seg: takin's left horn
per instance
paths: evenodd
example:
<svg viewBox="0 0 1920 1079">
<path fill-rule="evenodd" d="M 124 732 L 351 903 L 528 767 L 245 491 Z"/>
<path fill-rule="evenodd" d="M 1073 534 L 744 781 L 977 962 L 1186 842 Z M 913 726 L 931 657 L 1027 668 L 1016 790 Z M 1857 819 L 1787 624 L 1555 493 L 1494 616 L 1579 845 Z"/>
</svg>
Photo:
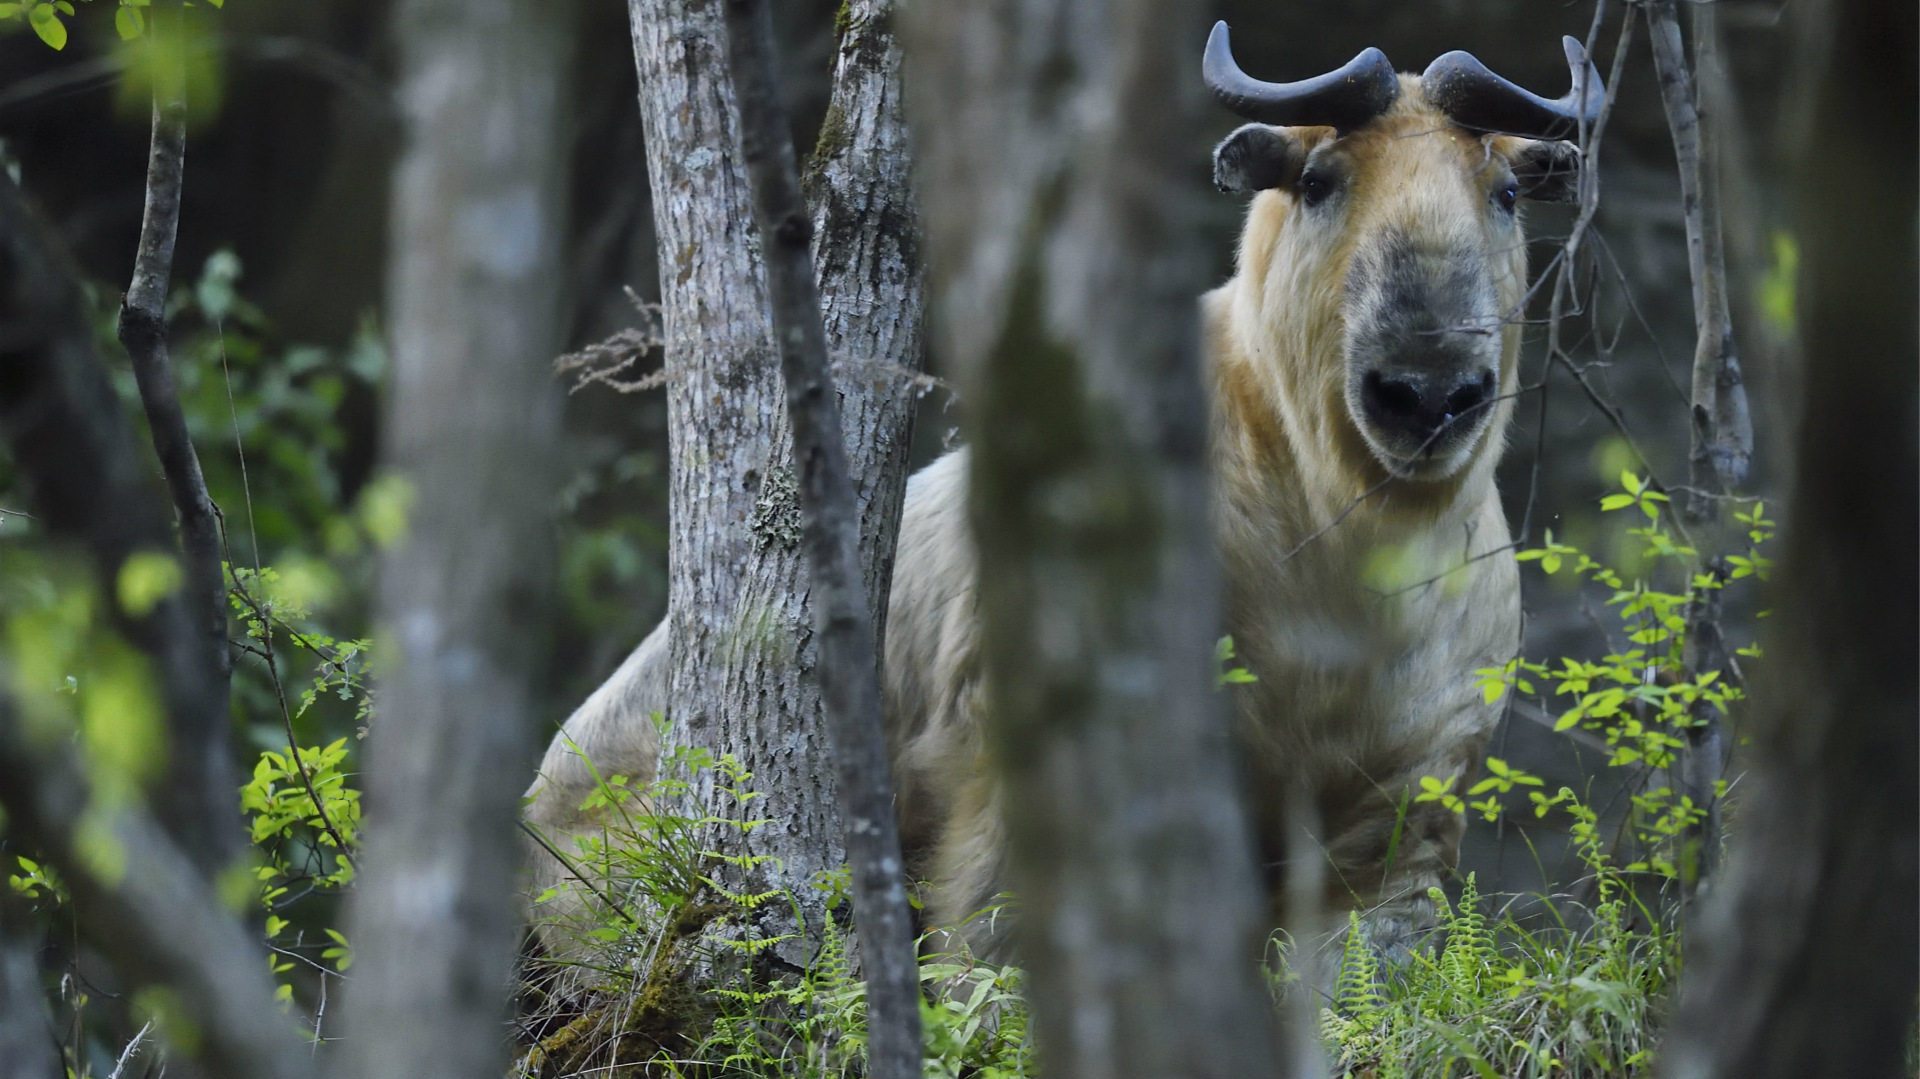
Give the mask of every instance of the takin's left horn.
<svg viewBox="0 0 1920 1079">
<path fill-rule="evenodd" d="M 1331 126 L 1343 134 L 1362 126 L 1391 108 L 1399 92 L 1398 77 L 1385 55 L 1378 48 L 1368 48 L 1336 71 L 1291 83 L 1269 83 L 1247 76 L 1233 59 L 1226 22 L 1217 22 L 1208 38 L 1203 61 L 1203 79 L 1220 103 L 1244 119 L 1277 126 Z"/>
<path fill-rule="evenodd" d="M 1606 92 L 1599 72 L 1578 40 L 1569 36 L 1562 41 L 1572 76 L 1572 89 L 1556 101 L 1542 98 L 1493 73 L 1475 57 L 1464 51 L 1451 51 L 1434 60 L 1422 75 L 1422 91 L 1427 100 L 1458 124 L 1469 129 L 1543 139 L 1570 138 L 1582 123 L 1590 126 L 1598 119 Z"/>
</svg>

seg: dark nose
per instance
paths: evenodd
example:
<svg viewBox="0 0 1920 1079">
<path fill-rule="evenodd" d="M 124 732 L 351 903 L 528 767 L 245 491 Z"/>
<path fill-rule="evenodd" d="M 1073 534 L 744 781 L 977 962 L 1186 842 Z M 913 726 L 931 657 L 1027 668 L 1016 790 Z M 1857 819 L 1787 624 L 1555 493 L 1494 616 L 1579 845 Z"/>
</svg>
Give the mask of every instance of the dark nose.
<svg viewBox="0 0 1920 1079">
<path fill-rule="evenodd" d="M 1391 374 L 1373 371 L 1364 376 L 1363 400 L 1374 421 L 1383 427 L 1409 435 L 1421 441 L 1429 454 L 1439 441 L 1434 436 L 1457 418 L 1468 417 L 1461 429 L 1469 428 L 1495 396 L 1495 376 L 1490 370 L 1477 376 L 1432 376 L 1418 372 L 1398 372 Z"/>
</svg>

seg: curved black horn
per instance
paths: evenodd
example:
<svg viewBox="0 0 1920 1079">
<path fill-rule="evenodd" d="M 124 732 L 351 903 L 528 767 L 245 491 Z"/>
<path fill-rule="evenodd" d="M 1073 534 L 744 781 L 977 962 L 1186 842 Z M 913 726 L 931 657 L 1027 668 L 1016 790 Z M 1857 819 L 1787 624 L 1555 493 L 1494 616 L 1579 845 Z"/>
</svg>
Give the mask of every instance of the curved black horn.
<svg viewBox="0 0 1920 1079">
<path fill-rule="evenodd" d="M 1245 119 L 1280 126 L 1332 126 L 1343 134 L 1361 126 L 1389 109 L 1399 94 L 1398 78 L 1391 64 L 1378 48 L 1368 48 L 1339 70 L 1293 83 L 1268 83 L 1246 76 L 1233 59 L 1225 21 L 1215 23 L 1207 43 L 1203 63 L 1203 77 L 1208 87 L 1224 106 Z"/>
<path fill-rule="evenodd" d="M 1563 45 L 1572 75 L 1572 89 L 1557 101 L 1542 98 L 1495 74 L 1471 54 L 1463 51 L 1451 51 L 1433 61 L 1422 75 L 1422 91 L 1426 98 L 1455 122 L 1470 129 L 1545 139 L 1569 138 L 1583 121 L 1590 126 L 1598 119 L 1605 93 L 1600 74 L 1577 39 L 1565 36 Z"/>
</svg>

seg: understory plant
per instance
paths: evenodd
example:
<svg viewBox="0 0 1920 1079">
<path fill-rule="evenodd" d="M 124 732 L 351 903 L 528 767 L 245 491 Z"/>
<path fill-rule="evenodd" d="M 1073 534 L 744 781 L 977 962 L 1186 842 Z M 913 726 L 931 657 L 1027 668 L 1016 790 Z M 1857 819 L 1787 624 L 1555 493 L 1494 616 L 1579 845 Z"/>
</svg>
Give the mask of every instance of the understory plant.
<svg viewBox="0 0 1920 1079">
<path fill-rule="evenodd" d="M 768 978 L 752 957 L 790 937 L 766 938 L 732 932 L 720 924 L 751 925 L 751 919 L 728 919 L 729 914 L 778 902 L 799 905 L 786 890 L 747 895 L 724 886 L 713 871 L 728 858 L 703 847 L 697 838 L 710 827 L 752 830 L 773 822 L 752 816 L 752 776 L 733 758 L 682 747 L 666 751 L 656 780 L 645 783 L 592 770 L 595 786 L 581 807 L 602 825 L 599 832 L 564 841 L 534 832 L 534 838 L 561 862 L 568 878 L 534 897 L 534 909 L 586 910 L 548 921 L 550 949 L 529 957 L 521 999 L 523 1043 L 516 1074 L 532 1078 L 593 1073 L 645 1076 L 852 1077 L 865 1076 L 866 1002 L 844 927 L 851 911 L 845 869 L 804 885 L 826 892 L 829 917 L 818 928 L 820 945 L 798 977 Z M 929 956 L 922 964 L 925 1075 L 932 1079 L 1013 1079 L 1031 1074 L 1032 1051 L 1020 969 L 981 962 L 959 945 L 951 953 Z M 711 782 L 730 815 L 681 815 L 689 790 Z"/>
<path fill-rule="evenodd" d="M 1350 913 L 1334 987 L 1319 1009 L 1319 1025 L 1333 1075 L 1386 1079 L 1611 1079 L 1640 1074 L 1655 1050 L 1658 1012 L 1680 973 L 1679 933 L 1666 917 L 1642 904 L 1609 858 L 1594 813 L 1564 788 L 1547 802 L 1572 814 L 1575 844 L 1600 897 L 1591 910 L 1553 910 L 1548 924 L 1529 926 L 1511 915 L 1509 906 L 1491 912 L 1470 873 L 1455 904 L 1432 888 L 1438 925 L 1427 944 L 1398 965 L 1379 958 L 1358 913 Z M 1282 994 L 1314 990 L 1284 975 L 1290 949 L 1282 949 Z"/>
</svg>

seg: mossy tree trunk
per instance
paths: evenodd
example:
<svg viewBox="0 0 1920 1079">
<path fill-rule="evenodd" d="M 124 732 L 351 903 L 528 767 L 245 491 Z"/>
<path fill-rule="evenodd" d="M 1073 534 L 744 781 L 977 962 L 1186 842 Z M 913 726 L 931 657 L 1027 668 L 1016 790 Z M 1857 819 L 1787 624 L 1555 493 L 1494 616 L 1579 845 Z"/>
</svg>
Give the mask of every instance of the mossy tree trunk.
<svg viewBox="0 0 1920 1079">
<path fill-rule="evenodd" d="M 1195 213 L 1206 148 L 1199 142 L 1200 11 L 1180 0 L 1081 0 L 1049 6 L 1003 0 L 916 8 L 914 73 L 941 343 L 969 398 L 973 463 L 970 515 L 983 567 L 980 594 L 992 751 L 1003 778 L 1020 953 L 1028 968 L 1044 1068 L 1051 1077 L 1263 1076 L 1277 1071 L 1271 1010 L 1257 975 L 1259 897 L 1251 837 L 1232 768 L 1225 700 L 1215 692 L 1212 655 L 1222 609 L 1210 527 L 1207 435 L 1196 299 L 1204 284 Z"/>
<path fill-rule="evenodd" d="M 829 746 L 813 670 L 815 655 L 784 391 L 737 128 L 721 7 L 705 0 L 631 0 L 630 12 L 658 244 L 668 379 L 670 481 L 668 753 L 683 745 L 737 758 L 759 797 L 741 808 L 707 775 L 693 795 L 697 810 L 770 822 L 750 831 L 716 826 L 703 842 L 732 860 L 713 868 L 724 888 L 743 894 L 790 893 L 748 912 L 750 936 L 789 938 L 761 953 L 769 975 L 803 970 L 821 938 L 827 893 L 811 884 L 819 874 L 845 865 Z M 829 345 L 838 363 L 849 467 L 860 512 L 862 566 L 876 625 L 883 610 L 904 483 L 913 399 L 905 374 L 919 367 L 921 316 L 897 55 L 889 28 L 890 0 L 860 0 L 846 8 L 826 129 L 807 174 L 816 235 L 815 256 Z"/>
</svg>

